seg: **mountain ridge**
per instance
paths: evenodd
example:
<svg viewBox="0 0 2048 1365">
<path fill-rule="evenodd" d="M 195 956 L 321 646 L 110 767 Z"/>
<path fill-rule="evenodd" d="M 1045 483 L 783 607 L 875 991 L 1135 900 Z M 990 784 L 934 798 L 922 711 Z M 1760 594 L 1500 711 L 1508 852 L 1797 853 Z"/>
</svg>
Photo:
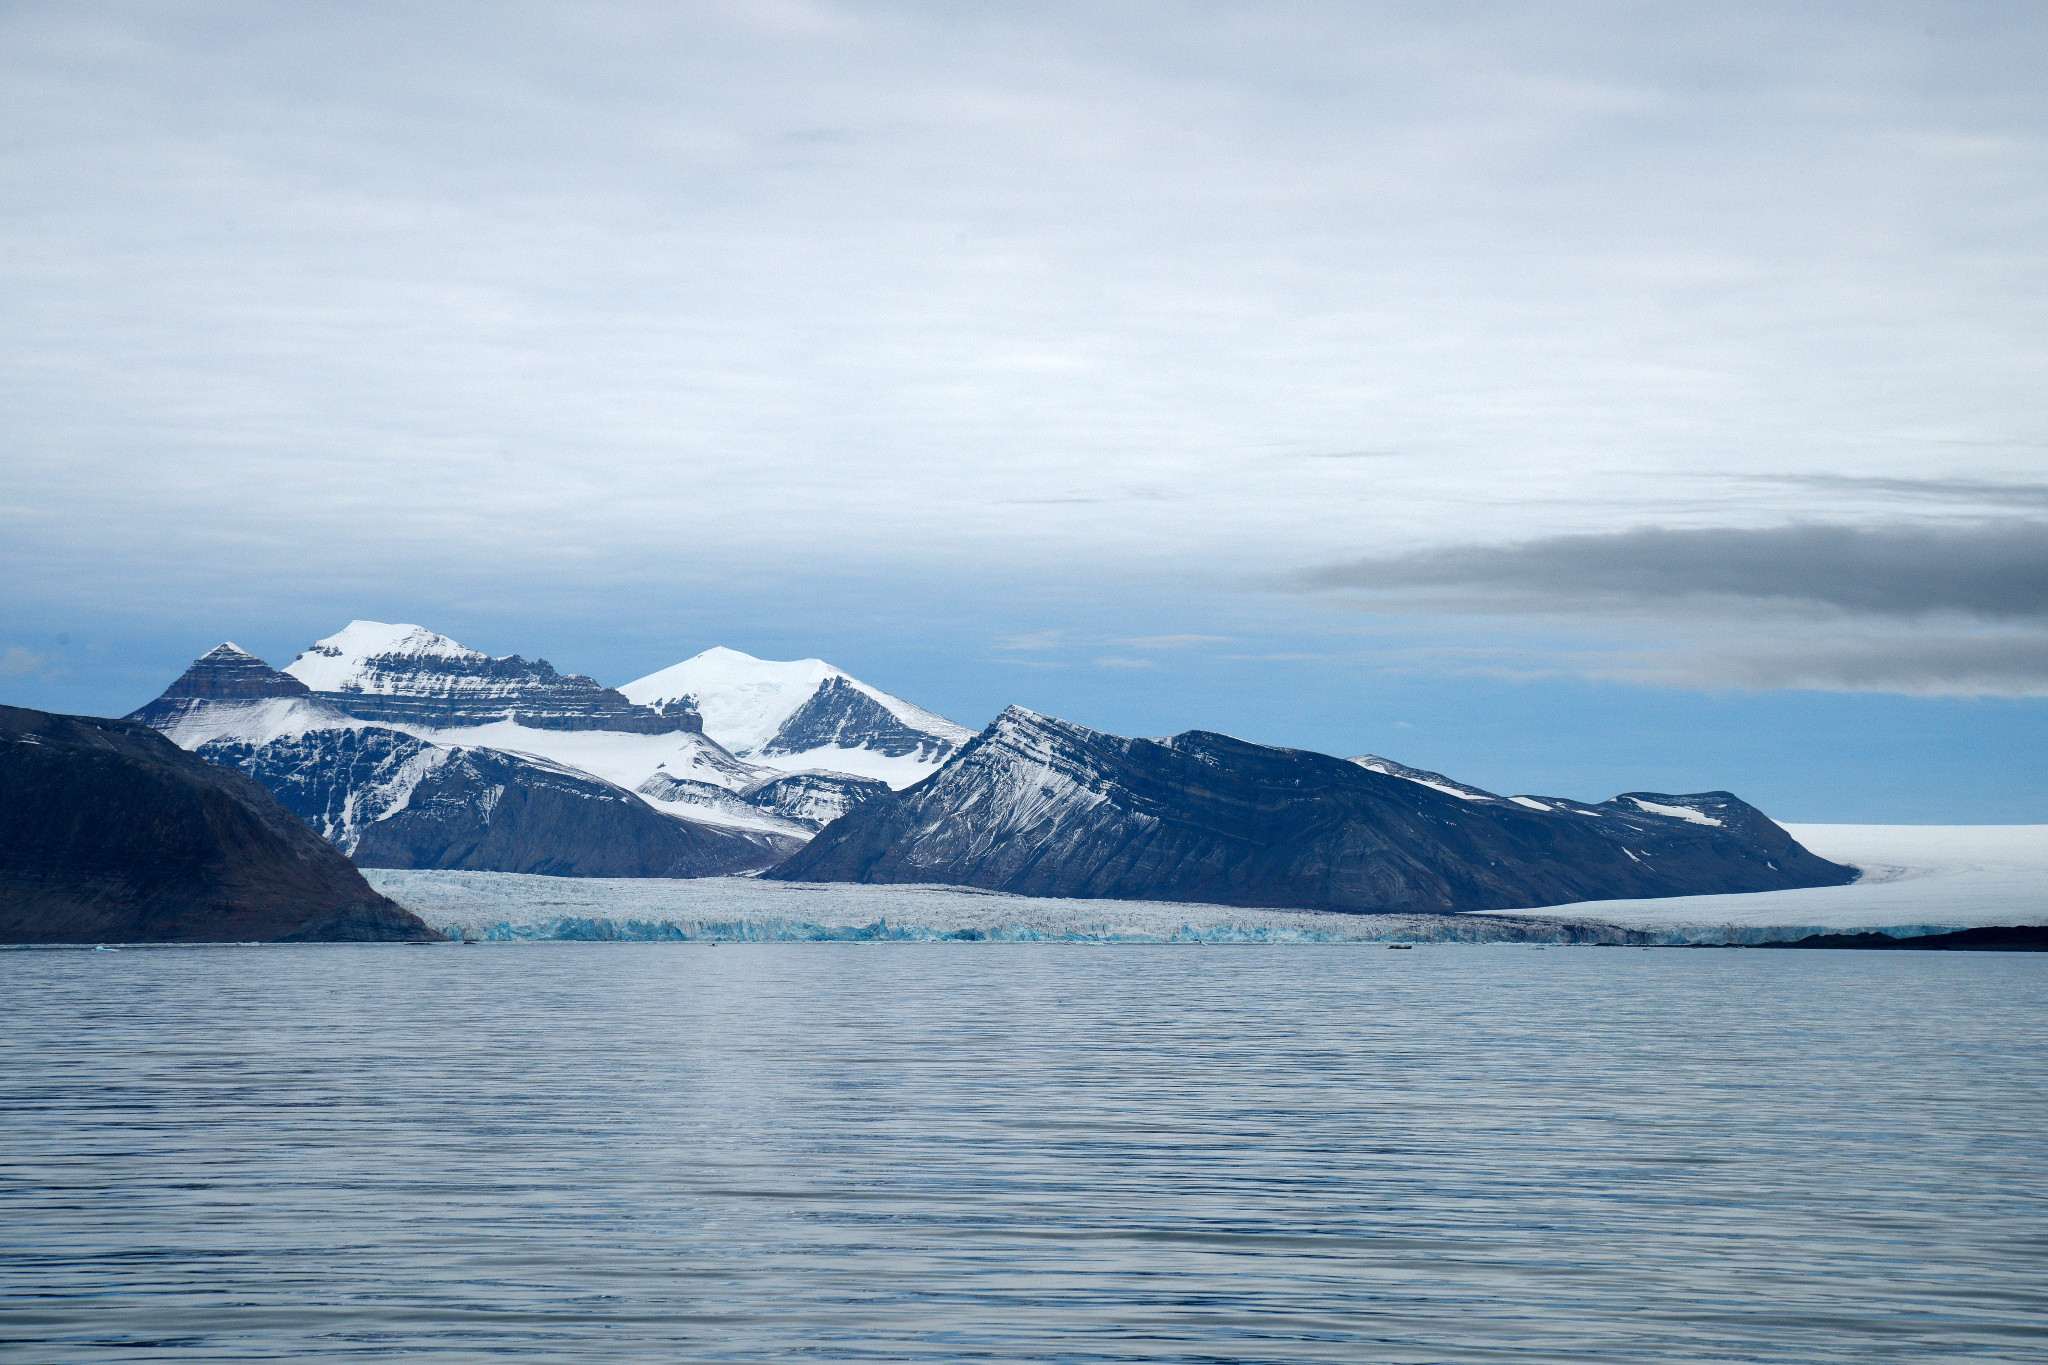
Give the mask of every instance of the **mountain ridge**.
<svg viewBox="0 0 2048 1365">
<path fill-rule="evenodd" d="M 201 656 L 157 698 L 131 714 L 188 749 L 256 776 L 339 848 L 365 866 L 436 867 L 590 875 L 723 875 L 763 870 L 886 783 L 871 775 L 825 769 L 784 754 L 772 765 L 739 760 L 705 734 L 694 706 L 674 697 L 651 709 L 516 655 L 496 660 L 424 627 L 356 621 L 298 656 L 291 671 L 277 670 L 227 642 Z M 792 709 L 843 693 L 870 709 L 859 734 L 810 712 L 809 723 L 829 756 L 912 758 L 931 740 L 870 699 L 871 689 L 820 663 L 826 683 Z M 912 717 L 930 714 L 899 702 Z"/>
<path fill-rule="evenodd" d="M 1840 884 L 1856 874 L 1807 852 L 1767 818 L 1729 793 L 1632 794 L 1583 810 L 1539 810 L 1485 793 L 1483 799 L 1327 755 L 1260 745 L 1201 730 L 1153 741 L 1111 735 L 1012 706 L 937 773 L 911 788 L 869 801 L 828 826 L 810 844 L 764 876 L 780 880 L 950 883 L 1027 895 L 1165 900 L 1361 911 L 1526 909 L 1584 901 Z"/>
</svg>

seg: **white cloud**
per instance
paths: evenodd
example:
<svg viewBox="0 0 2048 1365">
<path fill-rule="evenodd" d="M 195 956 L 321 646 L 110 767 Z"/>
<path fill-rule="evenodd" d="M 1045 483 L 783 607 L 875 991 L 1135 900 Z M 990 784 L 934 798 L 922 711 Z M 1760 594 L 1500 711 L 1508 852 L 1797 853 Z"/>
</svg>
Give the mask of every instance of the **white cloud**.
<svg viewBox="0 0 2048 1365">
<path fill-rule="evenodd" d="M 1049 629 L 1011 638 L 995 643 L 994 648 L 1004 651 L 1038 652 L 1062 648 L 1064 641 L 1064 632 L 1056 629 Z"/>
<path fill-rule="evenodd" d="M 18 677 L 34 675 L 43 671 L 49 662 L 46 657 L 20 646 L 10 646 L 0 656 L 0 677 Z"/>
<path fill-rule="evenodd" d="M 1218 643 L 1229 643 L 1233 637 L 1201 634 L 1171 634 L 1154 636 L 1119 638 L 1110 643 L 1129 648 L 1166 650 L 1187 648 L 1203 644 Z"/>
<path fill-rule="evenodd" d="M 2048 29 L 2039 7 L 1981 6 L 1927 34 L 1918 11 L 1745 5 L 1613 19 L 1606 8 L 1395 9 L 1314 4 L 1150 10 L 1080 4 L 1019 7 L 782 3 L 508 8 L 491 19 L 409 5 L 109 9 L 34 2 L 0 9 L 1 400 L 10 416 L 0 574 L 43 601 L 274 600 L 429 581 L 481 601 L 518 571 L 522 599 L 727 593 L 770 567 L 799 581 L 885 576 L 971 597 L 985 578 L 1123 597 L 1141 580 L 1202 592 L 1336 558 L 1635 526 L 1752 527 L 1864 508 L 1893 481 L 1939 475 L 1961 489 L 2037 483 L 2048 396 L 2039 379 L 2048 189 L 2048 98 L 2031 61 Z"/>
</svg>

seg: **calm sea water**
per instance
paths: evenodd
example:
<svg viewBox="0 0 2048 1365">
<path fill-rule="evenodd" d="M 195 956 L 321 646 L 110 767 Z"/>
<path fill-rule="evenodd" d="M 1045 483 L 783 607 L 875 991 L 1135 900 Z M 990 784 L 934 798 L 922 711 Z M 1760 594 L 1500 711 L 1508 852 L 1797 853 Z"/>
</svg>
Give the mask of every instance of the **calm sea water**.
<svg viewBox="0 0 2048 1365">
<path fill-rule="evenodd" d="M 2038 956 L 1493 948 L 552 944 L 421 948 L 352 946 L 0 953 L 0 1356 L 27 1361 L 278 1360 L 1840 1361 L 2041 1360 L 2048 1352 L 2048 961 Z"/>
</svg>

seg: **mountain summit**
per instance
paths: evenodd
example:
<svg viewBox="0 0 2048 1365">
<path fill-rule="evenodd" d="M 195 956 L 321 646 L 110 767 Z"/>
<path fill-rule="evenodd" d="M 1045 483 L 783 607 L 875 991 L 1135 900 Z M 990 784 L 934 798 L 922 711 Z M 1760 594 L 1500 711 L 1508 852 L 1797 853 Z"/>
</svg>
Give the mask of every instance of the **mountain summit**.
<svg viewBox="0 0 2048 1365">
<path fill-rule="evenodd" d="M 686 704 L 701 713 L 704 732 L 737 757 L 777 770 L 825 769 L 884 780 L 900 788 L 939 768 L 975 732 L 861 681 L 821 660 L 772 661 L 716 646 L 675 665 L 622 686 L 618 691 L 631 701 L 657 709 Z"/>
<path fill-rule="evenodd" d="M 697 716 L 686 708 L 652 709 L 638 706 L 585 675 L 561 675 L 545 660 L 528 661 L 518 655 L 491 657 L 417 625 L 357 620 L 302 652 L 284 672 L 339 709 L 362 720 L 448 728 L 510 721 L 531 729 L 604 730 L 653 734 L 701 729 Z"/>
</svg>

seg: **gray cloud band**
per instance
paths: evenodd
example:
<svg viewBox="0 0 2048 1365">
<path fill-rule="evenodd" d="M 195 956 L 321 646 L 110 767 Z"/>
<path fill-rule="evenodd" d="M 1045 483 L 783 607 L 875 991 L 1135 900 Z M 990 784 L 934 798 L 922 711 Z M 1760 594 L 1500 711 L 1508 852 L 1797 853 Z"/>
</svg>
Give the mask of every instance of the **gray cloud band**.
<svg viewBox="0 0 2048 1365">
<path fill-rule="evenodd" d="M 1593 670 L 1595 675 L 1633 681 L 1689 686 L 1879 691 L 1920 695 L 2048 696 L 2048 635 L 2026 635 L 1877 637 L 1809 640 L 1793 644 L 1731 640 L 1715 648 L 1680 648 L 1649 652 Z"/>
<path fill-rule="evenodd" d="M 1318 567 L 1295 576 L 1296 589 L 1452 594 L 1470 609 L 1539 612 L 1722 601 L 1748 609 L 1763 605 L 1832 609 L 1858 616 L 1909 618 L 1951 613 L 1997 623 L 2048 620 L 2048 524 L 2026 519 L 1962 525 L 1866 527 L 1799 525 L 1762 529 L 1641 529 L 1620 533 L 1558 536 L 1511 545 L 1450 548 Z"/>
</svg>

